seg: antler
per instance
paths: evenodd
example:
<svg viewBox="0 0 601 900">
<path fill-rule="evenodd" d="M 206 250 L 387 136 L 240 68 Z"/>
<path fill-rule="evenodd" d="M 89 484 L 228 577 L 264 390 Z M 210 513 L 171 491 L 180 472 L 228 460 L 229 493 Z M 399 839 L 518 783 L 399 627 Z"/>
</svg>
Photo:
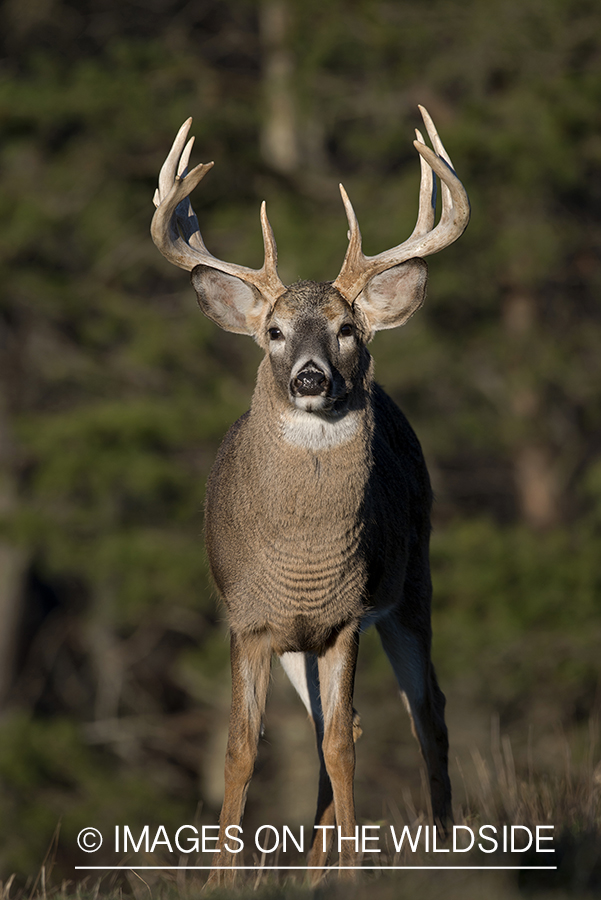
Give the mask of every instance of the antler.
<svg viewBox="0 0 601 900">
<path fill-rule="evenodd" d="M 360 230 L 352 205 L 343 186 L 339 185 L 349 224 L 349 246 L 340 272 L 333 284 L 351 304 L 372 277 L 411 258 L 428 256 L 442 250 L 459 238 L 467 226 L 470 216 L 470 206 L 466 191 L 456 175 L 449 157 L 439 137 L 433 122 L 426 109 L 418 106 L 435 152 L 426 146 L 421 133 L 416 129 L 417 140 L 413 144 L 420 154 L 421 176 L 418 218 L 414 231 L 405 242 L 391 249 L 371 257 L 363 255 Z M 436 183 L 433 172 L 440 177 L 442 184 L 442 211 L 439 223 L 434 228 L 436 200 Z"/>
<path fill-rule="evenodd" d="M 265 201 L 261 207 L 261 222 L 264 246 L 264 263 L 260 270 L 225 262 L 215 257 L 207 250 L 200 232 L 197 219 L 190 202 L 189 195 L 213 166 L 213 162 L 196 166 L 192 171 L 188 173 L 188 164 L 194 141 L 193 137 L 185 144 L 192 121 L 190 117 L 181 127 L 159 174 L 159 186 L 154 196 L 154 203 L 157 208 L 151 224 L 151 235 L 156 246 L 170 262 L 189 271 L 199 264 L 203 264 L 240 278 L 256 287 L 271 304 L 287 289 L 277 274 L 277 249 L 272 229 L 267 218 Z"/>
</svg>

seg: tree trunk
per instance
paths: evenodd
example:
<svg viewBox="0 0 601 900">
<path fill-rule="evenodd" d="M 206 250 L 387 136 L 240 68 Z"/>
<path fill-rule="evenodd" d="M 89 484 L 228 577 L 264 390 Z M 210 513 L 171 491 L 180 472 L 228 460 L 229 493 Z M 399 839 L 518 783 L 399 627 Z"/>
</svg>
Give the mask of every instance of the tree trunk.
<svg viewBox="0 0 601 900">
<path fill-rule="evenodd" d="M 14 678 L 15 657 L 17 646 L 20 615 L 20 608 L 23 598 L 24 575 L 27 567 L 28 555 L 24 550 L 6 540 L 0 540 L 0 710 L 6 706 Z M 17 488 L 14 473 L 14 447 L 10 433 L 10 424 L 3 395 L 0 393 L 0 521 L 8 521 L 17 504 Z"/>
<path fill-rule="evenodd" d="M 262 44 L 264 113 L 261 137 L 261 149 L 264 160 L 276 170 L 285 174 L 291 174 L 298 168 L 299 158 L 293 84 L 294 64 L 288 41 L 289 8 L 284 0 L 264 0 L 260 8 L 260 31 Z"/>
<path fill-rule="evenodd" d="M 504 325 L 511 345 L 515 350 L 514 360 L 510 373 L 509 405 L 518 425 L 518 434 L 513 453 L 514 480 L 520 513 L 526 523 L 537 530 L 552 527 L 560 520 L 560 493 L 558 476 L 552 448 L 544 439 L 544 422 L 540 422 L 544 415 L 543 386 L 532 379 L 529 349 L 535 345 L 536 315 L 536 299 L 527 291 L 514 288 L 507 295 L 503 310 Z"/>
</svg>

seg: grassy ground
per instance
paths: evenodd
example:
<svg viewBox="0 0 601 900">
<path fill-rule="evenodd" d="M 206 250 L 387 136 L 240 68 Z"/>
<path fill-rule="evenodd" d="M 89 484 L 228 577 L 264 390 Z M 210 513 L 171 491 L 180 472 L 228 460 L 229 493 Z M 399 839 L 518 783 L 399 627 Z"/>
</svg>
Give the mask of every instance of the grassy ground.
<svg viewBox="0 0 601 900">
<path fill-rule="evenodd" d="M 381 854 L 364 854 L 363 865 L 377 864 L 381 869 L 357 873 L 353 879 L 341 878 L 333 868 L 316 887 L 310 887 L 303 872 L 258 870 L 237 873 L 235 887 L 206 889 L 206 872 L 148 872 L 142 868 L 58 883 L 52 868 L 59 841 L 58 831 L 36 878 L 18 888 L 12 878 L 0 887 L 0 900 L 58 900 L 73 896 L 86 900 L 118 900 L 127 895 L 139 900 L 192 900 L 201 894 L 215 898 L 252 897 L 258 900 L 322 900 L 353 900 L 367 896 L 371 900 L 398 900 L 404 898 L 460 900 L 513 900 L 519 898 L 593 898 L 601 892 L 601 766 L 594 766 L 597 733 L 596 722 L 589 722 L 588 748 L 572 747 L 565 735 L 563 771 L 553 777 L 517 763 L 510 740 L 494 727 L 487 754 L 474 749 L 472 756 L 473 768 L 456 794 L 456 822 L 477 832 L 483 824 L 495 825 L 500 835 L 503 824 L 520 824 L 534 831 L 537 825 L 554 825 L 553 834 L 552 853 L 535 853 L 534 848 L 525 853 L 481 852 L 434 854 L 425 852 L 423 840 L 415 853 L 406 845 L 396 853 L 390 839 L 380 841 Z M 392 823 L 399 834 L 406 823 L 414 836 L 418 827 L 428 825 L 425 816 L 416 812 L 411 796 L 406 792 L 403 806 L 390 806 L 388 819 L 379 821 L 383 835 Z M 433 869 L 390 871 L 385 867 L 390 866 L 437 867 Z M 441 866 L 485 866 L 484 870 L 444 870 Z M 137 857 L 140 865 L 157 864 L 161 860 Z M 258 866 L 266 863 L 257 856 L 244 862 Z M 556 866 L 551 872 L 525 867 Z M 522 867 L 502 871 L 495 867 Z"/>
</svg>

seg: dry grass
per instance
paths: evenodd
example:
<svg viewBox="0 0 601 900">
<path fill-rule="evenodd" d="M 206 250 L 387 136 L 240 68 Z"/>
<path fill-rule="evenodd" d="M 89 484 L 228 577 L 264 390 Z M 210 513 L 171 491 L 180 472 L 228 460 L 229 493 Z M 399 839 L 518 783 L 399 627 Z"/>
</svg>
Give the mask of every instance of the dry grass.
<svg viewBox="0 0 601 900">
<path fill-rule="evenodd" d="M 354 880 L 340 880 L 335 870 L 329 873 L 317 888 L 309 888 L 302 872 L 260 870 L 238 873 L 235 888 L 208 890 L 204 887 L 204 877 L 191 872 L 155 873 L 132 870 L 99 878 L 52 884 L 52 872 L 59 841 L 58 827 L 35 880 L 16 890 L 14 876 L 0 886 L 0 900 L 61 900 L 65 897 L 87 900 L 121 900 L 125 895 L 140 900 L 192 900 L 202 893 L 218 900 L 229 897 L 292 900 L 309 899 L 354 900 L 368 896 L 372 900 L 396 900 L 418 896 L 423 900 L 482 900 L 515 900 L 525 895 L 556 900 L 595 897 L 601 889 L 601 764 L 595 765 L 598 729 L 596 721 L 591 721 L 586 756 L 577 765 L 566 739 L 562 771 L 551 777 L 538 775 L 530 758 L 523 772 L 516 765 L 511 744 L 493 721 L 491 746 L 486 757 L 476 747 L 466 765 L 464 804 L 456 810 L 456 822 L 476 830 L 482 825 L 520 824 L 533 829 L 538 825 L 554 825 L 554 853 L 488 854 L 452 859 L 453 855 L 425 853 L 423 845 L 413 853 L 406 844 L 398 854 L 387 844 L 382 853 L 362 862 L 369 865 L 375 859 L 382 870 L 358 872 Z M 398 831 L 407 824 L 414 835 L 418 827 L 428 824 L 424 816 L 418 816 L 408 793 L 402 809 L 391 805 L 389 823 Z M 485 865 L 488 870 L 384 871 L 387 866 L 428 866 L 437 865 Z M 520 866 L 555 865 L 555 871 L 495 871 L 494 866 Z"/>
</svg>

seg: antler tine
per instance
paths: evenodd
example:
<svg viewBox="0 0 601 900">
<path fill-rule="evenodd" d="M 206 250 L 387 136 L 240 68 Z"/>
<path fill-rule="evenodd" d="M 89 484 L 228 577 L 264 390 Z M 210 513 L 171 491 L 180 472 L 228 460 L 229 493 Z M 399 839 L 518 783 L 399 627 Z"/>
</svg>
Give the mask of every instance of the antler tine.
<svg viewBox="0 0 601 900">
<path fill-rule="evenodd" d="M 362 240 L 358 222 L 354 209 L 347 193 L 343 185 L 339 183 L 339 188 L 344 206 L 349 227 L 348 233 L 348 246 L 341 272 L 342 275 L 343 270 L 346 278 L 349 282 L 360 273 L 364 263 L 365 257 L 362 251 Z M 335 286 L 338 286 L 335 281 Z"/>
<path fill-rule="evenodd" d="M 452 169 L 453 167 L 451 160 L 442 142 L 432 119 L 426 108 L 418 104 L 418 108 L 422 116 L 429 137 L 432 143 L 435 152 L 445 160 Z"/>
<path fill-rule="evenodd" d="M 345 209 L 349 226 L 348 236 L 349 244 L 349 250 L 353 249 L 357 252 L 361 252 L 361 247 L 362 241 L 358 221 L 348 194 L 340 182 L 339 188 Z"/>
<path fill-rule="evenodd" d="M 436 154 L 446 161 L 452 170 L 454 168 L 452 162 L 442 142 L 432 119 L 426 108 L 418 104 L 419 109 L 429 137 Z M 443 210 L 448 204 L 452 205 L 452 198 L 449 190 L 443 181 L 441 187 L 443 206 Z M 426 143 L 421 136 L 420 136 L 421 143 Z"/>
<path fill-rule="evenodd" d="M 466 191 L 451 165 L 444 159 L 433 152 L 430 148 L 418 141 L 414 141 L 414 146 L 432 169 L 440 177 L 442 184 L 442 211 L 439 223 L 428 236 L 430 240 L 428 254 L 434 254 L 459 238 L 469 223 L 470 213 L 470 205 Z M 445 233 L 448 238 L 447 243 L 443 243 Z"/>
<path fill-rule="evenodd" d="M 155 198 L 155 205 L 158 207 L 163 200 L 165 200 L 170 191 L 173 186 L 178 167 L 178 161 L 183 151 L 187 136 L 193 120 L 190 116 L 180 128 L 173 143 L 170 151 L 159 173 L 158 202 Z"/>
<path fill-rule="evenodd" d="M 424 158 L 420 154 L 420 167 L 421 173 L 418 217 L 415 228 L 410 237 L 422 236 L 431 231 L 434 225 L 436 208 L 437 188 L 437 183 L 432 170 Z M 424 143 L 424 139 L 419 129 L 414 129 L 419 142 Z"/>
<path fill-rule="evenodd" d="M 178 177 L 183 178 L 187 173 L 190 156 L 195 142 L 195 138 L 193 135 L 188 141 L 184 148 L 179 161 L 177 171 Z"/>
<path fill-rule="evenodd" d="M 266 202 L 262 201 L 260 214 L 264 248 L 264 261 L 263 270 L 271 269 L 276 270 L 277 266 L 277 246 L 275 241 L 274 234 L 267 216 L 266 209 Z"/>
<path fill-rule="evenodd" d="M 273 303 L 287 289 L 277 274 L 277 249 L 272 229 L 267 218 L 264 202 L 261 209 L 261 221 L 265 253 L 263 266 L 259 270 L 226 262 L 213 256 L 205 246 L 189 196 L 212 166 L 213 162 L 196 166 L 191 172 L 187 171 L 194 138 L 185 143 L 193 119 L 189 118 L 181 127 L 159 174 L 159 186 L 154 196 L 154 203 L 157 208 L 151 224 L 151 235 L 158 249 L 172 263 L 189 271 L 199 264 L 203 264 L 240 278 L 256 287 L 269 302 Z"/>
<path fill-rule="evenodd" d="M 204 244 L 199 228 L 198 221 L 188 196 L 176 206 L 175 214 L 177 225 L 184 239 L 190 246 L 203 252 L 208 252 Z M 177 165 L 177 178 L 184 179 L 188 173 L 188 168 L 190 156 L 196 139 L 192 136 L 188 141 L 184 148 L 181 156 Z"/>
<path fill-rule="evenodd" d="M 470 208 L 467 194 L 456 174 L 431 118 L 424 108 L 419 107 L 436 153 L 425 145 L 421 133 L 417 132 L 418 139 L 413 142 L 420 155 L 421 171 L 419 212 L 416 226 L 410 237 L 406 241 L 391 249 L 371 257 L 365 256 L 361 250 L 359 228 L 349 200 L 342 194 L 350 226 L 349 245 L 341 270 L 333 284 L 351 304 L 372 277 L 412 258 L 432 255 L 448 246 L 460 237 L 469 222 Z M 435 173 L 441 179 L 443 200 L 441 218 L 435 228 Z"/>
</svg>

